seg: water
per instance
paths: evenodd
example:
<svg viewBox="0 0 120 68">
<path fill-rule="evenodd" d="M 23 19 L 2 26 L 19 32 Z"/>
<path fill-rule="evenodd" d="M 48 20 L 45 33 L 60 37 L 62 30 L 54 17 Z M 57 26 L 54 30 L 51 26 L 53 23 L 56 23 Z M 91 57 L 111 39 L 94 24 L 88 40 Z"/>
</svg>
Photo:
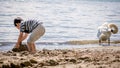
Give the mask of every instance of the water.
<svg viewBox="0 0 120 68">
<path fill-rule="evenodd" d="M 46 29 L 46 32 L 44 36 L 36 42 L 43 42 L 41 41 L 48 42 L 56 42 L 61 41 L 63 42 L 73 40 L 93 40 L 97 39 L 96 35 L 98 26 L 99 26 L 105 22 L 114 23 L 115 23 L 119 28 L 120 26 L 120 1 L 118 0 L 92 0 L 94 1 L 88 0 L 0 0 L 0 42 L 16 42 L 17 38 L 19 34 L 17 29 L 14 27 L 13 23 L 13 19 L 18 16 L 23 18 L 24 20 L 29 19 L 38 19 L 45 23 L 44 24 L 44 25 Z M 120 40 L 120 28 L 119 29 L 119 30 L 118 34 L 112 35 L 111 39 L 114 40 Z M 1 43 L 0 45 L 2 45 Z"/>
<path fill-rule="evenodd" d="M 37 51 L 38 50 L 47 49 L 51 50 L 58 49 L 74 49 L 81 48 L 94 47 L 101 47 L 101 46 L 94 44 L 88 44 L 84 46 L 75 45 L 75 46 L 69 44 L 61 43 L 45 43 L 41 42 L 43 43 L 37 43 L 36 46 Z M 0 51 L 7 51 L 12 50 L 13 46 L 14 48 L 14 43 L 8 42 L 6 43 L 4 43 L 3 46 L 0 46 Z M 5 46 L 4 47 L 4 45 L 5 45 Z"/>
</svg>

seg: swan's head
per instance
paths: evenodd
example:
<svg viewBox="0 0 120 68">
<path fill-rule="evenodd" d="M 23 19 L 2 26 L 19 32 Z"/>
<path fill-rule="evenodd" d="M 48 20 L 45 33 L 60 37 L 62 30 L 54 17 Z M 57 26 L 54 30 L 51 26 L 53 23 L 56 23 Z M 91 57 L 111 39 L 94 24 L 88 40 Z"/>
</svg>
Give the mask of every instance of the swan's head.
<svg viewBox="0 0 120 68">
<path fill-rule="evenodd" d="M 107 26 L 110 28 L 112 33 L 114 34 L 118 33 L 118 29 L 117 25 L 116 25 L 112 23 L 111 23 Z"/>
</svg>

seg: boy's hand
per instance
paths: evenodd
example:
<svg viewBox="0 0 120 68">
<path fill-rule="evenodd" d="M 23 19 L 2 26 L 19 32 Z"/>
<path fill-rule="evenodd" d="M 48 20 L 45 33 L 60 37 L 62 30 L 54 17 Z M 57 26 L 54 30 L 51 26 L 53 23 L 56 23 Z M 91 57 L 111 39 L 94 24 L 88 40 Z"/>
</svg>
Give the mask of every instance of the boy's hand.
<svg viewBox="0 0 120 68">
<path fill-rule="evenodd" d="M 14 48 L 19 48 L 21 44 L 22 41 L 27 38 L 28 34 L 26 33 L 20 32 L 16 45 L 15 44 Z"/>
<path fill-rule="evenodd" d="M 23 33 L 21 32 L 20 31 L 19 35 L 16 45 L 15 44 L 14 48 L 19 48 L 20 45 L 22 41 Z"/>
<path fill-rule="evenodd" d="M 15 45 L 14 48 L 19 48 L 19 45 Z"/>
<path fill-rule="evenodd" d="M 17 44 L 13 47 L 15 48 L 19 48 L 21 44 L 21 41 L 20 43 L 15 43 Z"/>
</svg>

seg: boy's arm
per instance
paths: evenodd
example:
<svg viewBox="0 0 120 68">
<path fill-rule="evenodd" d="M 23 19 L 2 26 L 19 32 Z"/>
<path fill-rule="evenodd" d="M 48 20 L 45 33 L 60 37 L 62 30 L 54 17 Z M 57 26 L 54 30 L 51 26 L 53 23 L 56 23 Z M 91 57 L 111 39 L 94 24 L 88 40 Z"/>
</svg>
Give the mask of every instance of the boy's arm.
<svg viewBox="0 0 120 68">
<path fill-rule="evenodd" d="M 26 39 L 28 35 L 28 33 L 24 33 L 24 35 L 22 37 L 22 41 Z"/>
<path fill-rule="evenodd" d="M 23 32 L 20 32 L 17 42 L 15 46 L 15 48 L 19 48 L 19 46 L 22 41 L 23 36 Z"/>
</svg>

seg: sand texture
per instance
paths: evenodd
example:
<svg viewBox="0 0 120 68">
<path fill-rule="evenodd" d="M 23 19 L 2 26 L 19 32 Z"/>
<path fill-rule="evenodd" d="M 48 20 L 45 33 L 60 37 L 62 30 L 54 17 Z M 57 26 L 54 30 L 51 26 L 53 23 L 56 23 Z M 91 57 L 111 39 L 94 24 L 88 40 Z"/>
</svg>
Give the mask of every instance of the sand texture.
<svg viewBox="0 0 120 68">
<path fill-rule="evenodd" d="M 102 47 L 88 48 L 72 49 L 68 50 L 66 49 L 62 50 L 58 49 L 54 50 L 50 50 L 44 49 L 40 51 L 36 51 L 38 52 L 35 54 L 30 54 L 30 53 L 26 51 L 16 52 L 11 51 L 5 52 L 0 52 L 0 68 L 120 68 L 120 46 L 104 46 Z"/>
</svg>

